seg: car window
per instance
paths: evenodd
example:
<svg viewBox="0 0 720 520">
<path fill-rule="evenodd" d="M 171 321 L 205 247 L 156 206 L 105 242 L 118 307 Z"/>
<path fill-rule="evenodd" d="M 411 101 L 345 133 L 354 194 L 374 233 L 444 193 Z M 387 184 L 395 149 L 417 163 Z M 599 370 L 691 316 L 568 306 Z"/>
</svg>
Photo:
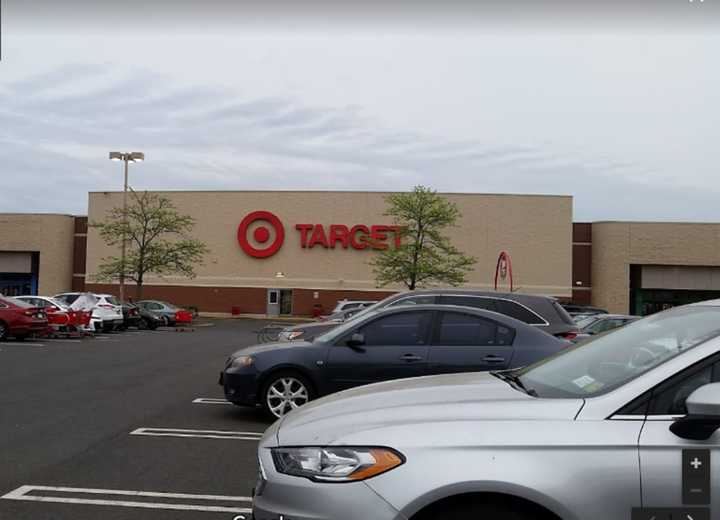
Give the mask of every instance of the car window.
<svg viewBox="0 0 720 520">
<path fill-rule="evenodd" d="M 673 377 L 666 385 L 662 385 L 653 395 L 648 413 L 648 415 L 687 415 L 686 401 L 690 394 L 702 386 L 717 381 L 719 374 L 719 362 L 713 365 L 709 365 L 702 368 L 694 368 L 688 373 L 684 373 L 678 376 Z"/>
<path fill-rule="evenodd" d="M 374 320 L 360 328 L 358 332 L 364 335 L 365 346 L 408 346 L 423 345 L 427 343 L 427 338 L 432 318 L 432 311 L 425 311 L 421 312 L 402 312 L 379 318 Z"/>
<path fill-rule="evenodd" d="M 436 338 L 433 344 L 440 346 L 488 346 L 507 345 L 511 344 L 514 331 L 493 321 L 467 314 L 452 312 L 442 312 Z"/>
<path fill-rule="evenodd" d="M 586 328 L 587 332 L 598 334 L 618 327 L 623 324 L 620 320 L 606 319 L 602 319 L 597 321 L 588 327 Z"/>
<path fill-rule="evenodd" d="M 445 305 L 454 305 L 478 308 L 491 311 L 497 311 L 495 304 L 495 299 L 491 298 L 456 295 L 442 296 L 441 303 Z"/>
<path fill-rule="evenodd" d="M 5 297 L 0 297 L 0 303 L 2 303 L 6 306 L 15 306 L 23 308 L 32 308 L 32 305 L 25 301 L 14 299 L 9 299 Z"/>
<path fill-rule="evenodd" d="M 414 305 L 433 304 L 435 299 L 435 295 L 426 295 L 422 296 L 416 296 L 405 298 L 400 299 L 389 304 L 388 307 L 391 307 L 405 305 Z"/>
<path fill-rule="evenodd" d="M 113 305 L 120 305 L 120 302 L 116 297 L 112 296 L 108 296 L 104 298 L 107 302 Z"/>
<path fill-rule="evenodd" d="M 55 297 L 57 298 L 69 305 L 76 301 L 79 297 L 81 295 L 75 294 L 63 294 Z"/>
<path fill-rule="evenodd" d="M 522 305 L 514 301 L 498 299 L 495 303 L 497 312 L 511 317 L 532 325 L 545 325 L 546 321 L 535 313 Z"/>
<path fill-rule="evenodd" d="M 591 315 L 578 320 L 575 324 L 579 329 L 589 329 L 590 325 L 602 319 L 596 315 Z"/>
<path fill-rule="evenodd" d="M 681 354 L 720 335 L 720 307 L 695 305 L 677 308 L 650 316 L 627 325 L 610 334 L 597 336 L 572 348 L 564 349 L 556 355 L 522 369 L 517 373 L 524 386 L 535 390 L 540 397 L 590 397 L 603 394 L 619 387 Z"/>
<path fill-rule="evenodd" d="M 160 310 L 162 309 L 162 305 L 159 304 L 154 302 L 151 302 L 146 304 L 147 308 L 151 309 L 152 310 Z"/>
<path fill-rule="evenodd" d="M 348 310 L 356 308 L 361 306 L 362 304 L 359 302 L 349 302 L 351 303 L 347 303 L 343 304 L 342 309 L 343 310 Z"/>
</svg>

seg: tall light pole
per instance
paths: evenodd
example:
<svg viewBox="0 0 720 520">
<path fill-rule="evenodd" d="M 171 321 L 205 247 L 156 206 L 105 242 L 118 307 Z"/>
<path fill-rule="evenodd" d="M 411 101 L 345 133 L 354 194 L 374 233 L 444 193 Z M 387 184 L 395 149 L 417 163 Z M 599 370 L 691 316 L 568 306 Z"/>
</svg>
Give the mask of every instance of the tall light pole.
<svg viewBox="0 0 720 520">
<path fill-rule="evenodd" d="M 119 297 L 121 301 L 125 301 L 125 271 L 126 249 L 126 241 L 125 230 L 127 226 L 127 201 L 128 179 L 128 164 L 131 162 L 142 162 L 145 158 L 144 153 L 140 152 L 109 152 L 109 159 L 113 161 L 124 161 L 124 178 L 123 201 L 123 235 L 121 243 L 121 268 L 119 280 L 120 285 L 119 290 Z"/>
</svg>

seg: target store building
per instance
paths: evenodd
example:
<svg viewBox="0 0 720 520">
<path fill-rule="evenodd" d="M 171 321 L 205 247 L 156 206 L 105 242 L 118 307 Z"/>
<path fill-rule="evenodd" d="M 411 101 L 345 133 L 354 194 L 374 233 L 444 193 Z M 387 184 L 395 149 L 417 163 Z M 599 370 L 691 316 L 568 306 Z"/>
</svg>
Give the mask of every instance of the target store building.
<svg viewBox="0 0 720 520">
<path fill-rule="evenodd" d="M 193 216 L 197 223 L 191 234 L 205 243 L 210 251 L 193 279 L 177 276 L 146 276 L 144 298 L 163 299 L 209 312 L 228 314 L 311 315 L 318 306 L 327 313 L 340 298 L 375 300 L 405 288 L 401 286 L 377 287 L 369 261 L 382 249 L 396 247 L 399 239 L 395 225 L 385 214 L 387 193 L 366 192 L 248 191 L 161 191 L 183 213 Z M 573 223 L 573 199 L 568 196 L 477 194 L 445 194 L 463 213 L 456 227 L 445 230 L 456 247 L 478 259 L 465 287 L 493 291 L 498 257 L 503 250 L 510 254 L 514 289 L 602 307 L 616 313 L 648 314 L 675 305 L 720 297 L 720 223 L 609 222 Z M 95 192 L 89 194 L 88 216 L 36 214 L 0 214 L 0 292 L 11 295 L 30 294 L 51 295 L 71 290 L 118 293 L 117 284 L 100 284 L 95 276 L 103 258 L 120 254 L 104 244 L 89 222 L 104 220 L 110 208 L 121 206 L 122 192 Z M 509 289 L 510 272 L 504 280 L 499 276 L 500 289 Z M 134 297 L 134 286 L 130 284 L 128 294 Z"/>
<path fill-rule="evenodd" d="M 170 199 L 178 210 L 195 218 L 197 224 L 191 233 L 206 244 L 210 251 L 192 279 L 170 276 L 146 276 L 143 297 L 163 299 L 185 305 L 193 305 L 206 312 L 282 315 L 310 315 L 319 305 L 325 311 L 331 310 L 340 298 L 376 300 L 404 288 L 400 286 L 377 287 L 369 261 L 381 250 L 396 247 L 400 240 L 395 223 L 385 215 L 387 193 L 370 192 L 244 191 L 172 192 L 160 193 Z M 571 298 L 572 230 L 572 198 L 564 196 L 446 194 L 458 206 L 463 216 L 455 227 L 447 230 L 449 237 L 459 249 L 478 258 L 474 271 L 469 274 L 467 288 L 492 289 L 498 254 L 503 250 L 510 251 L 516 287 L 523 291 Z M 95 229 L 87 230 L 85 286 L 88 290 L 117 292 L 117 286 L 96 283 L 94 276 L 103 258 L 119 254 L 104 244 Z M 115 192 L 94 192 L 89 195 L 88 221 L 102 221 L 110 209 L 122 204 L 122 194 Z"/>
</svg>

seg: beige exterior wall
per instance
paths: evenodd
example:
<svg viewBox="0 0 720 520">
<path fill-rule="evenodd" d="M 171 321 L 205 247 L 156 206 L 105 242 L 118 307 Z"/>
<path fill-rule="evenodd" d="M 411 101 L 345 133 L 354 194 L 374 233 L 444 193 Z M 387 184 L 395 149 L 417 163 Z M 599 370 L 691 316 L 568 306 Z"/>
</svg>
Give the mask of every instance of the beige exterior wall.
<svg viewBox="0 0 720 520">
<path fill-rule="evenodd" d="M 0 214 L 0 251 L 39 252 L 38 293 L 42 295 L 51 295 L 70 290 L 72 282 L 74 217 L 66 215 L 38 214 Z"/>
<path fill-rule="evenodd" d="M 300 235 L 294 224 L 353 225 L 393 224 L 385 215 L 385 193 L 346 192 L 163 192 L 181 212 L 192 215 L 198 222 L 192 234 L 206 242 L 211 251 L 194 280 L 178 277 L 148 277 L 147 284 L 206 286 L 215 287 L 276 287 L 349 290 L 375 290 L 376 286 L 368 261 L 374 253 L 368 250 L 311 248 L 300 248 Z M 571 270 L 572 198 L 564 196 L 485 195 L 475 194 L 446 194 L 447 198 L 456 203 L 463 214 L 458 226 L 449 232 L 457 248 L 479 259 L 470 278 L 468 287 L 483 289 L 491 288 L 498 254 L 503 249 L 511 254 L 516 287 L 525 292 L 565 296 L 571 296 Z M 245 215 L 258 210 L 270 211 L 279 217 L 285 228 L 285 243 L 276 255 L 259 260 L 246 255 L 237 243 L 237 227 Z M 103 244 L 93 228 L 88 231 L 88 282 L 92 282 L 102 258 L 118 253 Z M 90 193 L 89 222 L 101 221 L 109 209 L 121 205 L 121 193 Z M 279 280 L 274 276 L 278 272 L 284 272 L 287 278 Z"/>
<path fill-rule="evenodd" d="M 593 305 L 606 308 L 611 312 L 628 313 L 630 301 L 629 286 L 630 265 L 720 266 L 720 224 L 682 223 L 604 222 L 597 222 L 592 224 L 592 259 Z"/>
</svg>

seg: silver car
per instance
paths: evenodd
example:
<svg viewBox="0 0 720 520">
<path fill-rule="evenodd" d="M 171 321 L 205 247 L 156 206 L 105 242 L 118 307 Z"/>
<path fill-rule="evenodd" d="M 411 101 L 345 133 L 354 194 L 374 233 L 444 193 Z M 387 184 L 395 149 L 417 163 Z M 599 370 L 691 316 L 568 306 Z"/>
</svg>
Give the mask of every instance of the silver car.
<svg viewBox="0 0 720 520">
<path fill-rule="evenodd" d="M 720 300 L 673 309 L 636 322 L 523 369 L 501 372 L 432 376 L 381 383 L 349 390 L 312 402 L 288 414 L 268 429 L 259 446 L 260 475 L 254 492 L 254 520 L 454 520 L 466 519 L 543 520 L 706 519 L 720 517 L 720 410 Z"/>
</svg>

